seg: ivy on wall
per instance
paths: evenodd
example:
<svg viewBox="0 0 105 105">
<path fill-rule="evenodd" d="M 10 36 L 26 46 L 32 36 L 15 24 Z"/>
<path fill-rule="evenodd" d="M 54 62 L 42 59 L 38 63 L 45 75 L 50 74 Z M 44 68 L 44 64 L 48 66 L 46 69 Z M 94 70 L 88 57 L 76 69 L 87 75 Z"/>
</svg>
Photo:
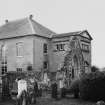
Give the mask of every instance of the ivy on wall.
<svg viewBox="0 0 105 105">
<path fill-rule="evenodd" d="M 79 41 L 77 37 L 73 37 L 71 41 L 70 40 L 69 48 L 72 50 L 68 51 L 67 52 L 67 53 L 64 59 L 64 63 L 63 68 L 65 68 L 65 70 L 70 71 L 70 73 L 73 65 L 73 57 L 76 56 L 77 56 L 79 64 L 80 69 L 79 67 L 80 71 L 80 74 L 83 74 L 85 72 L 84 67 L 84 60 L 81 49 Z M 67 74 L 68 74 L 68 73 L 67 72 Z"/>
</svg>

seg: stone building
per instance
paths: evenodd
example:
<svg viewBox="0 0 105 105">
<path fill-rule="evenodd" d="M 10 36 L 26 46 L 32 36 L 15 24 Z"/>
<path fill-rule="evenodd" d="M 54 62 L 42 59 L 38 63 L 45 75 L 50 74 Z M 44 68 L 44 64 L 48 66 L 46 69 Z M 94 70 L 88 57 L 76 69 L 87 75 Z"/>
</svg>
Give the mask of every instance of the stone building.
<svg viewBox="0 0 105 105">
<path fill-rule="evenodd" d="M 87 30 L 80 31 L 67 33 L 57 34 L 49 29 L 40 24 L 34 20 L 33 19 L 31 14 L 30 16 L 23 19 L 18 20 L 14 21 L 10 21 L 6 20 L 6 23 L 0 27 L 0 65 L 2 69 L 1 70 L 1 74 L 4 74 L 5 72 L 16 71 L 26 71 L 28 65 L 32 65 L 33 69 L 33 71 L 38 72 L 45 73 L 43 72 L 49 73 L 53 75 L 55 75 L 58 69 L 65 68 L 71 72 L 72 78 L 77 77 L 82 72 L 88 72 L 90 71 L 91 63 L 91 41 L 92 39 Z"/>
</svg>

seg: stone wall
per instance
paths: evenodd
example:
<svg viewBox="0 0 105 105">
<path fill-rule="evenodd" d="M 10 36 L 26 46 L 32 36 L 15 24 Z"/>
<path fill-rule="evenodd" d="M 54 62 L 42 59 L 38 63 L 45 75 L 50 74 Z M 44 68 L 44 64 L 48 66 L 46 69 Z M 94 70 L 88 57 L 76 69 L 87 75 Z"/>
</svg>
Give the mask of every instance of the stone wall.
<svg viewBox="0 0 105 105">
<path fill-rule="evenodd" d="M 0 40 L 0 45 L 5 45 L 6 47 L 5 56 L 6 54 L 7 64 L 7 71 L 16 71 L 16 68 L 21 68 L 22 66 L 23 70 L 26 70 L 26 67 L 28 63 L 34 64 L 33 63 L 33 52 L 32 54 L 33 50 L 33 39 L 34 38 L 30 37 L 26 36 L 28 37 L 23 37 L 15 38 Z M 22 53 L 23 56 L 17 56 L 17 43 L 21 43 L 20 42 L 22 43 L 23 53 L 22 51 L 23 55 Z"/>
</svg>

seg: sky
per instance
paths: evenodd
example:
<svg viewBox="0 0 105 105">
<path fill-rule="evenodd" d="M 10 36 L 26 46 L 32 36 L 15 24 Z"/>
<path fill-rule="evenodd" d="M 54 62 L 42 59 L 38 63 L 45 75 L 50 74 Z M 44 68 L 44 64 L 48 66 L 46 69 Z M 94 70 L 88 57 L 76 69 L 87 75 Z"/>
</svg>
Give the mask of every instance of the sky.
<svg viewBox="0 0 105 105">
<path fill-rule="evenodd" d="M 0 0 L 0 25 L 4 24 L 6 19 L 7 19 L 10 21 L 27 17 L 29 17 L 30 14 L 32 14 L 34 19 L 35 20 L 41 24 L 49 28 L 55 32 L 58 33 L 65 33 L 70 32 L 79 31 L 87 29 L 93 39 L 92 42 L 92 65 L 95 65 L 101 68 L 105 67 L 105 60 L 104 62 L 105 56 L 105 46 L 104 48 L 105 42 L 105 0 Z"/>
</svg>

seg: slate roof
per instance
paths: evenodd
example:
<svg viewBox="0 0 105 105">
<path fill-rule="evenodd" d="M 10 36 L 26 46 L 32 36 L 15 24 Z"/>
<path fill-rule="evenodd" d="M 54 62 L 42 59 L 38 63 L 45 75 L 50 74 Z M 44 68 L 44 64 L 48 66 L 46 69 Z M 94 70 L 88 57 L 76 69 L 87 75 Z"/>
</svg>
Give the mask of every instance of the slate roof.
<svg viewBox="0 0 105 105">
<path fill-rule="evenodd" d="M 90 39 L 92 39 L 87 30 L 80 31 L 67 33 L 57 34 L 49 29 L 40 24 L 34 20 L 32 19 L 32 15 L 30 15 L 30 16 L 23 19 L 12 21 L 7 22 L 3 25 L 0 27 L 0 39 L 9 38 L 24 36 L 31 35 L 37 35 L 48 38 L 58 38 L 67 36 L 76 35 L 80 35 L 86 37 Z M 84 32 L 88 35 L 84 35 L 81 33 L 84 33 Z"/>
<path fill-rule="evenodd" d="M 71 32 L 67 33 L 55 34 L 51 37 L 55 38 L 59 38 L 64 37 L 75 36 L 79 35 L 83 37 L 85 37 L 91 40 L 92 40 L 92 38 L 88 32 L 87 30 L 83 30 L 81 31 Z M 83 34 L 86 33 L 86 35 Z"/>
<path fill-rule="evenodd" d="M 60 38 L 58 37 L 63 37 L 75 35 L 79 35 L 82 31 L 77 31 L 75 32 L 64 33 L 58 34 L 53 35 L 53 38 L 58 38 L 56 37 Z"/>
<path fill-rule="evenodd" d="M 37 35 L 45 37 L 50 37 L 53 35 L 51 34 L 56 34 L 56 33 L 45 27 L 40 24 L 32 19 L 33 18 L 28 17 L 27 18 L 21 19 L 20 20 L 10 21 L 6 23 L 0 27 L 0 39 L 9 38 L 22 36 L 31 35 Z"/>
</svg>

